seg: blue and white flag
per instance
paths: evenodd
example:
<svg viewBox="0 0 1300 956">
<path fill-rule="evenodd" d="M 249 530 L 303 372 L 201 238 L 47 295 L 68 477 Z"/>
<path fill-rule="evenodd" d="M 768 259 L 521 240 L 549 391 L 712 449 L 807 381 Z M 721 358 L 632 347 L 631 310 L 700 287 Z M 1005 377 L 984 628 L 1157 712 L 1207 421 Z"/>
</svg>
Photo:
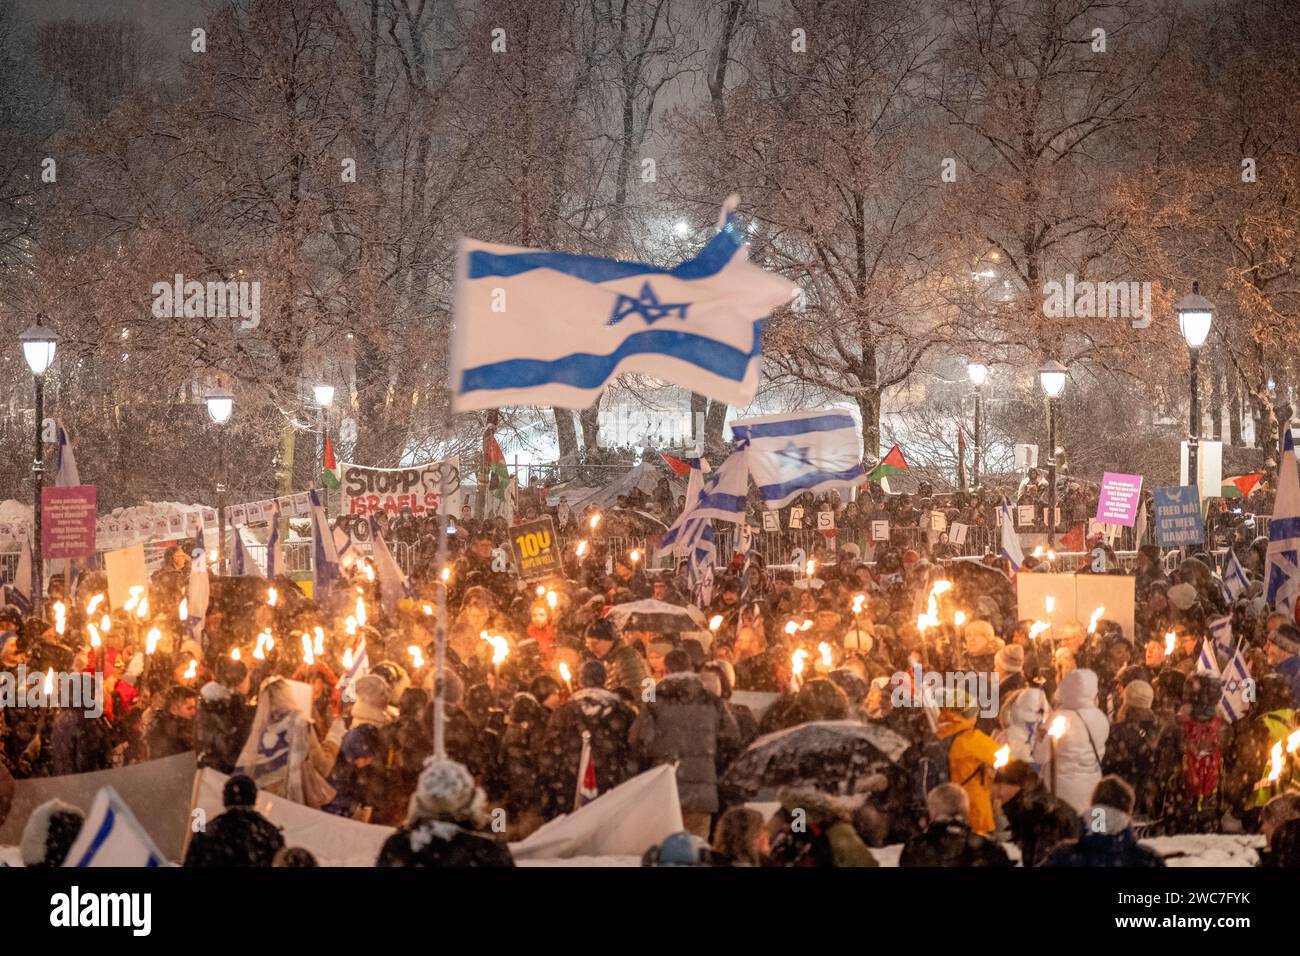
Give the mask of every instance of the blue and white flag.
<svg viewBox="0 0 1300 956">
<path fill-rule="evenodd" d="M 691 538 L 690 529 L 701 521 L 720 520 L 743 524 L 749 474 L 744 452 L 736 452 L 712 473 L 710 478 L 699 485 L 699 490 L 694 498 L 689 497 L 690 483 L 682 513 L 661 538 L 656 550 L 657 555 L 672 553 L 679 555 L 688 554 Z M 693 479 L 699 469 L 693 467 L 691 474 Z"/>
<path fill-rule="evenodd" d="M 54 483 L 55 487 L 75 487 L 81 484 L 72 444 L 64 427 L 60 423 L 57 428 L 58 436 L 58 442 L 56 474 Z"/>
<path fill-rule="evenodd" d="M 1209 640 L 1214 646 L 1218 659 L 1227 660 L 1232 657 L 1235 649 L 1232 627 L 1232 619 L 1230 615 L 1226 615 L 1207 621 L 1207 629 Z"/>
<path fill-rule="evenodd" d="M 1217 678 L 1221 677 L 1220 669 L 1215 655 L 1213 642 L 1209 640 L 1202 640 L 1201 648 L 1196 665 L 1196 673 L 1208 675 Z"/>
<path fill-rule="evenodd" d="M 329 527 L 318 493 L 314 489 L 309 492 L 313 554 L 313 599 L 320 603 L 332 588 L 341 581 L 339 554 L 334 533 Z"/>
<path fill-rule="evenodd" d="M 1286 614 L 1290 620 L 1295 620 L 1297 598 L 1300 594 L 1300 480 L 1297 475 L 1297 465 L 1292 433 L 1288 428 L 1284 435 L 1282 460 L 1279 468 L 1277 491 L 1273 515 L 1269 525 L 1269 539 L 1265 568 L 1266 602 L 1275 610 Z"/>
<path fill-rule="evenodd" d="M 249 552 L 242 528 L 236 527 L 233 530 L 233 543 L 231 559 L 231 575 L 236 576 L 264 576 L 263 570 L 253 555 Z"/>
<path fill-rule="evenodd" d="M 346 703 L 351 703 L 355 701 L 355 695 L 352 689 L 358 680 L 369 673 L 370 669 L 365 638 L 361 636 L 356 646 L 350 650 L 350 662 L 348 656 L 349 652 L 345 651 L 344 660 L 344 669 L 337 686 L 340 692 L 342 700 Z"/>
<path fill-rule="evenodd" d="M 1024 555 L 1011 511 L 1009 500 L 1004 496 L 1000 509 L 1002 517 L 1001 530 L 1001 544 L 1000 555 L 1008 560 L 1013 572 L 1018 572 L 1024 564 Z"/>
<path fill-rule="evenodd" d="M 798 286 L 749 262 L 741 230 L 727 214 L 724 225 L 696 256 L 671 268 L 584 255 L 496 245 L 465 238 L 460 241 L 449 376 L 455 411 L 522 405 L 582 408 L 590 406 L 610 379 L 621 372 L 636 372 L 662 379 L 720 401 L 743 407 L 755 398 L 761 361 L 761 328 L 766 316 L 795 296 Z"/>
<path fill-rule="evenodd" d="M 1249 586 L 1249 581 L 1243 567 L 1237 557 L 1235 551 L 1229 550 L 1226 564 L 1222 573 L 1221 591 L 1226 604 L 1231 608 L 1235 601 L 1245 593 Z"/>
<path fill-rule="evenodd" d="M 395 618 L 399 601 L 409 591 L 407 577 L 398 565 L 376 524 L 372 520 L 373 556 L 376 573 L 380 587 L 381 604 L 388 615 Z"/>
<path fill-rule="evenodd" d="M 193 551 L 206 550 L 205 546 L 204 523 L 202 509 L 193 514 L 196 524 L 196 528 L 192 547 Z M 206 554 L 201 558 L 206 561 Z M 192 557 L 198 558 L 198 556 L 192 554 Z"/>
<path fill-rule="evenodd" d="M 76 839 L 70 848 L 64 862 L 63 867 L 158 867 L 165 864 L 166 858 L 126 804 L 111 786 L 105 786 L 98 791 Z"/>
<path fill-rule="evenodd" d="M 864 481 L 866 474 L 861 463 L 861 447 L 855 421 L 847 411 L 813 411 L 748 419 L 732 423 L 733 436 L 746 454 L 750 472 L 768 508 L 773 511 L 785 506 L 805 492 L 818 493 L 835 488 L 851 489 Z"/>
<path fill-rule="evenodd" d="M 25 615 L 30 614 L 33 607 L 31 592 L 33 559 L 30 540 L 26 532 L 19 535 L 19 555 L 13 580 L 6 589 L 6 602 L 17 608 Z"/>
<path fill-rule="evenodd" d="M 1247 667 L 1242 649 L 1238 649 L 1224 669 L 1221 678 L 1222 695 L 1218 707 L 1219 712 L 1228 722 L 1234 722 L 1247 714 L 1255 695 L 1252 681 Z"/>
</svg>

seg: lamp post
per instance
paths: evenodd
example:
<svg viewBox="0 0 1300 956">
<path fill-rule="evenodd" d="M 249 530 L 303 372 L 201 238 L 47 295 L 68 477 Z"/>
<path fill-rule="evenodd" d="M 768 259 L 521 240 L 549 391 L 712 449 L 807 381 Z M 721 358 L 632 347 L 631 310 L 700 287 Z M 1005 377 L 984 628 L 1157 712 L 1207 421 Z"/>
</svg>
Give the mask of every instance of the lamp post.
<svg viewBox="0 0 1300 956">
<path fill-rule="evenodd" d="M 322 383 L 314 386 L 313 390 L 317 411 L 318 419 L 316 459 L 323 472 L 324 468 L 324 460 L 326 412 L 333 400 L 335 392 L 334 386 Z M 325 504 L 325 511 L 328 515 L 328 488 L 325 488 L 322 499 Z"/>
<path fill-rule="evenodd" d="M 1199 397 L 1199 349 L 1204 345 L 1209 333 L 1213 316 L 1213 305 L 1199 294 L 1199 282 L 1193 282 L 1192 292 L 1179 300 L 1174 306 L 1179 318 L 1180 331 L 1189 349 L 1190 379 L 1190 412 L 1188 450 L 1188 473 L 1190 482 L 1197 487 L 1199 501 L 1199 434 L 1201 427 Z"/>
<path fill-rule="evenodd" d="M 1049 479 L 1049 496 L 1047 521 L 1048 529 L 1048 547 L 1053 549 L 1056 524 L 1056 502 L 1057 498 L 1056 481 L 1056 435 L 1055 400 L 1063 392 L 1068 372 L 1068 368 L 1056 360 L 1050 360 L 1039 369 L 1040 385 L 1047 398 L 1048 405 L 1049 457 L 1048 461 Z"/>
<path fill-rule="evenodd" d="M 975 398 L 974 415 L 974 450 L 972 466 L 972 485 L 974 489 L 979 489 L 980 480 L 982 445 L 982 388 L 988 377 L 988 367 L 981 363 L 968 363 L 968 376 L 974 387 Z"/>
<path fill-rule="evenodd" d="M 219 572 L 224 576 L 227 572 L 227 555 L 225 546 L 226 522 L 226 489 L 225 434 L 224 424 L 229 420 L 233 411 L 233 396 L 223 389 L 219 389 L 206 396 L 206 404 L 209 417 L 218 427 L 217 443 L 218 453 L 218 538 Z"/>
<path fill-rule="evenodd" d="M 43 376 L 53 362 L 59 336 L 39 322 L 21 333 L 20 339 L 25 359 L 34 377 L 35 419 L 35 437 L 32 476 L 34 502 L 33 515 L 32 568 L 30 585 L 33 613 L 37 618 L 42 614 L 44 594 L 42 545 L 42 498 L 44 471 L 43 423 L 44 413 Z"/>
</svg>

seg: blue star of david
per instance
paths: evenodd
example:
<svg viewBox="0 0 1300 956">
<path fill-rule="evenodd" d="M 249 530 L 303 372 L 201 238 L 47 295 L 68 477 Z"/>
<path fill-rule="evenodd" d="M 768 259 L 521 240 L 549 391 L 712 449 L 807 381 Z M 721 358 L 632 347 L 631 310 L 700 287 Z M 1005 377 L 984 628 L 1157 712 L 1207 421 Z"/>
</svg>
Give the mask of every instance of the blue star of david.
<svg viewBox="0 0 1300 956">
<path fill-rule="evenodd" d="M 793 441 L 789 441 L 785 447 L 774 452 L 779 457 L 786 460 L 782 462 L 782 470 L 790 470 L 801 465 L 810 467 L 814 464 L 809 459 L 810 446 L 796 446 Z"/>
<path fill-rule="evenodd" d="M 265 756 L 272 756 L 282 749 L 289 747 L 287 736 L 287 730 L 282 730 L 277 733 L 277 737 L 276 741 L 272 747 L 267 749 L 259 739 L 258 750 L 260 755 Z"/>
<path fill-rule="evenodd" d="M 1225 682 L 1223 686 L 1224 693 L 1229 694 L 1233 694 L 1235 693 L 1244 686 L 1240 679 L 1234 677 Z"/>
<path fill-rule="evenodd" d="M 674 316 L 682 320 L 686 320 L 689 303 L 664 304 L 659 301 L 658 297 L 647 281 L 642 287 L 638 296 L 619 294 L 612 313 L 607 324 L 614 325 L 631 315 L 638 314 L 644 319 L 647 325 L 653 325 L 656 321 Z"/>
</svg>

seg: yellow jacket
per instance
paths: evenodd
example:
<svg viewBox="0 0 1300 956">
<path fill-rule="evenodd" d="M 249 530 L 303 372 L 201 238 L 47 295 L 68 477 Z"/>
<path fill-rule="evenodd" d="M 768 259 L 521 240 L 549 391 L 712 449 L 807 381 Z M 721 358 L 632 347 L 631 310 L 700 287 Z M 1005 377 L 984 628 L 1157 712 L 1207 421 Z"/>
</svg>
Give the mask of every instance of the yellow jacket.
<svg viewBox="0 0 1300 956">
<path fill-rule="evenodd" d="M 992 770 L 998 745 L 990 736 L 974 728 L 975 718 L 964 718 L 957 711 L 940 710 L 937 734 L 941 741 L 953 736 L 949 752 L 950 762 L 950 781 L 965 789 L 970 803 L 970 824 L 972 831 L 982 835 L 990 835 L 995 828 L 991 794 Z"/>
</svg>

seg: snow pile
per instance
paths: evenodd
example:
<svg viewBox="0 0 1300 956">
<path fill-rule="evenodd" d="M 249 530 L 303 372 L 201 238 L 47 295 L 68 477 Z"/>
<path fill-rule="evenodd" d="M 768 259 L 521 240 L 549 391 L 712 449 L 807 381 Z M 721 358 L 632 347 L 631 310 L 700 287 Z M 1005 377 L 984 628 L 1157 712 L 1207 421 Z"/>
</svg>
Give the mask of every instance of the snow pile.
<svg viewBox="0 0 1300 956">
<path fill-rule="evenodd" d="M 1265 841 L 1262 834 L 1186 834 L 1173 836 L 1147 838 L 1140 841 L 1143 846 L 1159 854 L 1169 867 L 1251 867 L 1259 865 L 1258 849 L 1263 849 Z"/>
</svg>

